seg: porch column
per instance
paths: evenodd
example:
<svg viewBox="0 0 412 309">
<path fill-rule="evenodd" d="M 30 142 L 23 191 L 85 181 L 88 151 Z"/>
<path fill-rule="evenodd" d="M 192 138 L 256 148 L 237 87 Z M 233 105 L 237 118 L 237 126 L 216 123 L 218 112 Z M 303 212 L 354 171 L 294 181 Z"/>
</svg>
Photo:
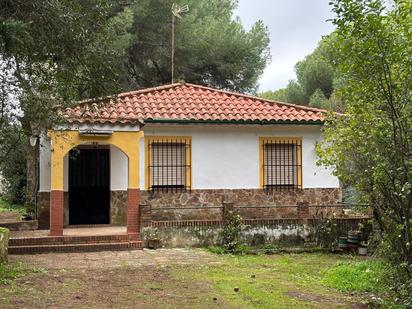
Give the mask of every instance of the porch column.
<svg viewBox="0 0 412 309">
<path fill-rule="evenodd" d="M 132 235 L 133 239 L 138 239 L 140 235 L 140 213 L 139 209 L 140 195 L 140 190 L 135 188 L 129 188 L 128 191 L 127 217 L 127 234 Z"/>
<path fill-rule="evenodd" d="M 50 235 L 53 236 L 62 236 L 63 234 L 63 190 L 51 190 L 50 195 Z"/>
<path fill-rule="evenodd" d="M 127 214 L 127 234 L 129 234 L 132 239 L 138 240 L 140 237 L 140 213 L 139 209 L 140 199 L 139 168 L 140 149 L 140 139 L 143 135 L 142 132 L 138 132 L 134 138 L 135 143 L 134 143 L 133 147 L 129 148 L 127 153 L 129 160 L 128 167 L 129 181 L 128 185 Z"/>
<path fill-rule="evenodd" d="M 64 201 L 63 186 L 63 156 L 56 152 L 52 152 L 51 161 L 51 171 L 52 175 L 51 179 L 52 181 L 51 185 L 50 200 L 50 236 L 63 236 L 63 205 Z"/>
</svg>

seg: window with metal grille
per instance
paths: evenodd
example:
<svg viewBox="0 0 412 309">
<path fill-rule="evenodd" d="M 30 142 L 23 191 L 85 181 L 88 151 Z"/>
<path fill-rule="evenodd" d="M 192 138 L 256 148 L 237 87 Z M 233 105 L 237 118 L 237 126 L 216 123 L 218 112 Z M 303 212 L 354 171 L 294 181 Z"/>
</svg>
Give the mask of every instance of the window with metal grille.
<svg viewBox="0 0 412 309">
<path fill-rule="evenodd" d="M 179 191 L 190 190 L 191 186 L 191 139 L 187 137 L 148 137 L 146 141 L 146 146 L 147 152 L 146 156 L 147 168 L 146 178 L 147 188 L 150 190 L 156 190 Z"/>
<path fill-rule="evenodd" d="M 302 170 L 301 147 L 302 143 L 300 138 L 260 138 L 260 145 L 261 171 L 261 184 L 264 189 L 271 190 L 287 190 L 291 191 L 302 188 Z"/>
</svg>

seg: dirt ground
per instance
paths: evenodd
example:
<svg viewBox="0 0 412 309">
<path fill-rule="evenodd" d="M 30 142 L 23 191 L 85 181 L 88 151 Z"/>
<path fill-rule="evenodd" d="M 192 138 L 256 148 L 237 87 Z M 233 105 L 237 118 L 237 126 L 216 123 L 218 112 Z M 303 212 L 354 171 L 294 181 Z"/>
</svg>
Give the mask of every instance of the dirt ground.
<svg viewBox="0 0 412 309">
<path fill-rule="evenodd" d="M 19 261 L 37 267 L 48 269 L 71 269 L 75 270 L 80 269 L 103 269 L 123 267 L 141 267 L 145 269 L 150 266 L 165 266 L 199 264 L 219 263 L 218 257 L 200 249 L 178 249 L 167 249 L 149 250 L 145 249 L 141 250 L 121 251 L 88 252 L 80 253 L 61 253 L 57 254 L 53 253 L 44 254 L 22 255 L 11 255 L 9 259 L 11 263 Z"/>
<path fill-rule="evenodd" d="M 215 255 L 200 249 L 162 249 L 154 251 L 149 250 L 85 253 L 68 253 L 10 256 L 10 261 L 23 269 L 18 277 L 7 284 L 0 284 L 0 309 L 17 308 L 360 308 L 358 299 L 354 299 L 350 296 L 324 288 L 317 283 L 318 265 L 309 274 L 307 266 L 321 259 L 324 266 L 330 266 L 338 260 L 332 256 L 313 256 L 309 255 L 257 257 L 236 257 Z M 296 265 L 294 271 L 289 265 Z"/>
</svg>

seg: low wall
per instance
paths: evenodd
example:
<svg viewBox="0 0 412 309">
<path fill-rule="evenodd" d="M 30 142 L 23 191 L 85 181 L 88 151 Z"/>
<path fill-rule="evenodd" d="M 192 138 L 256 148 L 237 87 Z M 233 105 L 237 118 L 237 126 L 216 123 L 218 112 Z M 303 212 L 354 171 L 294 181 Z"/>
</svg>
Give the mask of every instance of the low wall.
<svg viewBox="0 0 412 309">
<path fill-rule="evenodd" d="M 0 223 L 0 227 L 4 227 L 10 230 L 11 231 L 20 231 L 37 230 L 38 228 L 38 221 L 36 220 L 22 220 L 24 221 L 8 222 L 4 223 Z"/>
<path fill-rule="evenodd" d="M 322 220 L 312 219 L 308 220 L 296 219 L 277 219 L 255 220 L 243 220 L 244 227 L 241 233 L 241 238 L 244 243 L 248 245 L 255 246 L 273 244 L 288 246 L 293 245 L 314 244 L 325 247 L 331 247 L 336 246 L 339 237 L 347 235 L 348 231 L 359 229 L 361 224 L 365 224 L 368 218 L 347 218 L 345 219 L 334 219 Z M 142 232 L 142 239 L 146 242 L 150 239 L 156 238 L 160 240 L 163 247 L 203 247 L 221 244 L 220 234 L 222 230 L 224 222 L 219 220 L 213 221 L 211 220 L 207 221 L 174 221 L 153 222 L 150 226 L 143 227 Z M 328 232 L 324 232 L 326 226 Z"/>
<path fill-rule="evenodd" d="M 226 210 L 233 211 L 241 216 L 245 227 L 241 234 L 243 241 L 250 245 L 258 245 L 271 243 L 286 244 L 316 243 L 325 246 L 330 246 L 350 230 L 358 228 L 358 224 L 366 221 L 368 217 L 355 217 L 346 215 L 344 210 L 345 206 L 339 203 L 341 199 L 341 190 L 336 188 L 306 189 L 294 191 L 274 191 L 268 192 L 256 189 L 240 190 L 195 190 L 188 192 L 154 192 L 142 191 L 140 208 L 142 225 L 142 239 L 159 238 L 165 247 L 184 247 L 216 245 L 220 243 L 220 232 L 224 224 Z"/>
<path fill-rule="evenodd" d="M 0 263 L 4 263 L 7 262 L 8 246 L 9 237 L 9 233 L 8 229 L 1 227 L 0 228 Z"/>
<path fill-rule="evenodd" d="M 124 226 L 127 224 L 127 191 L 110 191 L 110 221 L 111 225 Z M 50 223 L 50 192 L 39 192 L 38 220 L 38 225 L 39 229 L 49 229 Z M 63 221 L 65 226 L 69 225 L 69 192 L 64 192 L 64 214 L 63 212 L 64 217 Z"/>
</svg>

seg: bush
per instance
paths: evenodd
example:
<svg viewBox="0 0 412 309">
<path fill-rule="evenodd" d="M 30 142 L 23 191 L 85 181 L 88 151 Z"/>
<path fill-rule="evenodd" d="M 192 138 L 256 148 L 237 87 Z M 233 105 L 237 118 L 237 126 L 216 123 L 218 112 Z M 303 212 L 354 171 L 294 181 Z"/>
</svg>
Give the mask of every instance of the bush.
<svg viewBox="0 0 412 309">
<path fill-rule="evenodd" d="M 5 228 L 1 227 L 0 228 L 0 265 L 6 262 L 7 262 L 8 247 L 9 235 L 9 230 Z"/>
<path fill-rule="evenodd" d="M 222 243 L 222 247 L 225 253 L 240 254 L 244 253 L 246 250 L 246 248 L 240 239 L 240 234 L 244 227 L 242 223 L 242 218 L 237 214 L 230 210 L 226 214 L 226 218 L 221 235 Z"/>
</svg>

